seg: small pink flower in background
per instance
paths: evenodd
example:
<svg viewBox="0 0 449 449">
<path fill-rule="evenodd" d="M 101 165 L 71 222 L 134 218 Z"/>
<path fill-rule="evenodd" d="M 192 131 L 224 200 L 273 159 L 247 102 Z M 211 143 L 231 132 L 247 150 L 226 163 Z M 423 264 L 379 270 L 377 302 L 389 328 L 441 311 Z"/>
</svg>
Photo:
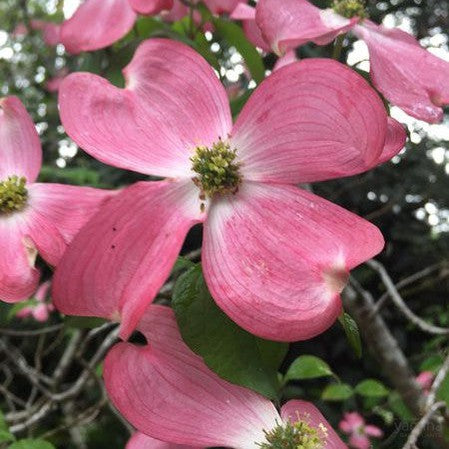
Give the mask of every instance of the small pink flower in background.
<svg viewBox="0 0 449 449">
<path fill-rule="evenodd" d="M 68 69 L 65 66 L 64 68 L 60 70 L 56 73 L 54 77 L 51 78 L 46 81 L 45 86 L 46 90 L 50 92 L 57 92 L 63 80 L 69 73 Z"/>
<path fill-rule="evenodd" d="M 51 265 L 56 265 L 72 238 L 98 208 L 105 198 L 111 196 L 111 192 L 84 187 L 35 182 L 41 166 L 42 151 L 38 135 L 30 116 L 18 98 L 14 97 L 0 98 L 0 248 L 0 300 L 8 302 L 17 302 L 31 296 L 36 290 L 40 275 L 34 265 L 37 252 Z"/>
<path fill-rule="evenodd" d="M 164 442 L 151 437 L 140 432 L 136 432 L 131 438 L 126 445 L 125 449 L 200 449 L 192 446 L 188 446 L 170 443 Z"/>
<path fill-rule="evenodd" d="M 50 302 L 46 302 L 48 293 L 50 286 L 50 281 L 46 281 L 40 285 L 35 294 L 33 298 L 37 301 L 37 304 L 30 306 L 25 307 L 16 313 L 16 318 L 22 318 L 33 317 L 36 321 L 43 322 L 47 321 L 49 317 L 50 312 L 54 311 L 54 306 Z"/>
<path fill-rule="evenodd" d="M 350 447 L 357 449 L 368 449 L 371 447 L 370 438 L 383 438 L 383 431 L 375 425 L 366 425 L 364 418 L 358 412 L 352 412 L 350 413 L 345 413 L 343 420 L 338 424 L 341 431 L 349 435 L 350 435 L 349 442 Z"/>
<path fill-rule="evenodd" d="M 257 87 L 233 126 L 227 94 L 209 64 L 191 48 L 179 42 L 162 39 L 150 39 L 141 44 L 131 62 L 125 69 L 126 89 L 117 88 L 101 77 L 88 73 L 71 74 L 63 82 L 59 95 L 61 119 L 65 129 L 75 142 L 97 159 L 115 166 L 168 178 L 163 181 L 137 183 L 120 192 L 83 229 L 70 247 L 55 274 L 52 296 L 58 309 L 67 314 L 121 319 L 121 336 L 127 339 L 169 275 L 189 228 L 198 223 L 205 223 L 202 260 L 205 279 L 217 304 L 241 327 L 264 338 L 288 341 L 311 338 L 330 327 L 341 312 L 340 293 L 344 287 L 350 270 L 381 251 L 384 241 L 377 227 L 345 210 L 296 186 L 300 184 L 362 173 L 389 159 L 403 147 L 405 140 L 404 128 L 387 116 L 382 102 L 366 81 L 352 70 L 333 60 L 309 59 L 291 64 L 278 70 Z"/>
<path fill-rule="evenodd" d="M 382 25 L 378 25 L 358 15 L 347 19 L 330 8 L 322 10 L 305 0 L 283 0 L 281 9 L 278 0 L 259 0 L 256 9 L 256 21 L 260 28 L 265 39 L 277 54 L 282 55 L 290 49 L 311 41 L 319 45 L 327 44 L 339 35 L 352 29 L 355 35 L 367 43 L 370 54 L 370 69 L 371 79 L 376 88 L 393 104 L 398 106 L 414 117 L 432 123 L 441 121 L 443 115 L 442 106 L 449 103 L 449 62 L 443 60 L 421 47 L 413 36 L 398 29 L 388 29 Z"/>
<path fill-rule="evenodd" d="M 60 32 L 61 28 L 59 24 L 51 22 L 39 20 L 31 20 L 30 24 L 33 29 L 36 30 L 42 31 L 43 40 L 47 45 L 52 46 L 57 45 L 60 41 Z"/>
<path fill-rule="evenodd" d="M 31 29 L 43 32 L 42 33 L 43 39 L 46 44 L 50 46 L 54 46 L 58 44 L 60 40 L 59 34 L 60 32 L 60 25 L 55 23 L 36 19 L 30 20 L 30 25 Z M 12 32 L 13 36 L 20 36 L 28 34 L 28 30 L 27 26 L 23 23 L 19 23 Z"/>
<path fill-rule="evenodd" d="M 282 439 L 282 429 L 288 427 L 293 430 L 299 447 L 322 449 L 343 449 L 347 448 L 320 412 L 313 404 L 300 400 L 291 400 L 282 407 L 280 414 L 269 400 L 251 390 L 230 383 L 222 379 L 208 368 L 200 357 L 193 353 L 183 342 L 177 326 L 173 311 L 167 307 L 152 304 L 147 310 L 138 327 L 149 343 L 145 346 L 138 346 L 128 343 L 120 343 L 111 349 L 104 362 L 104 379 L 106 388 L 113 403 L 129 422 L 140 431 L 154 438 L 172 443 L 200 447 L 231 447 L 237 449 L 253 449 L 270 447 L 267 440 L 272 437 L 281 447 Z M 132 446 L 127 449 L 145 449 L 156 446 L 162 449 L 169 444 L 146 440 L 142 435 L 135 438 L 149 446 Z"/>
<path fill-rule="evenodd" d="M 416 378 L 416 380 L 425 392 L 429 392 L 434 380 L 435 376 L 433 372 L 429 371 L 424 371 L 419 374 Z"/>
<path fill-rule="evenodd" d="M 28 30 L 25 24 L 23 23 L 18 23 L 13 30 L 11 34 L 13 35 L 11 36 L 23 36 L 27 34 L 28 32 Z"/>
</svg>

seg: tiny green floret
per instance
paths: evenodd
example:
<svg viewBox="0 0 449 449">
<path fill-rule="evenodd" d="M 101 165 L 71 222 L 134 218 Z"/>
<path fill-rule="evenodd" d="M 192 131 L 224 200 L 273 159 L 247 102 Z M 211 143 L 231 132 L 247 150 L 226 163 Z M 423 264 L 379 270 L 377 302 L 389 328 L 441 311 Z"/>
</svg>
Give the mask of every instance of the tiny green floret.
<svg viewBox="0 0 449 449">
<path fill-rule="evenodd" d="M 321 424 L 318 429 L 311 426 L 304 421 L 299 420 L 293 423 L 288 422 L 280 424 L 270 431 L 264 431 L 265 435 L 266 441 L 258 444 L 261 449 L 324 449 L 326 444 L 326 430 L 325 426 Z"/>
<path fill-rule="evenodd" d="M 26 177 L 19 177 L 14 175 L 9 177 L 5 180 L 0 182 L 0 214 L 8 214 L 22 210 L 26 205 L 28 197 L 28 192 L 25 186 L 26 184 Z"/>
<path fill-rule="evenodd" d="M 362 19 L 367 17 L 366 9 L 364 0 L 334 0 L 332 4 L 332 9 L 338 14 L 346 18 L 358 17 Z"/>
<path fill-rule="evenodd" d="M 195 153 L 190 159 L 192 163 L 192 170 L 198 175 L 192 179 L 201 190 L 203 194 L 210 198 L 217 194 L 237 193 L 241 180 L 241 176 L 239 171 L 240 165 L 236 160 L 236 150 L 231 148 L 229 143 L 219 140 L 210 148 L 203 146 L 196 148 Z"/>
</svg>

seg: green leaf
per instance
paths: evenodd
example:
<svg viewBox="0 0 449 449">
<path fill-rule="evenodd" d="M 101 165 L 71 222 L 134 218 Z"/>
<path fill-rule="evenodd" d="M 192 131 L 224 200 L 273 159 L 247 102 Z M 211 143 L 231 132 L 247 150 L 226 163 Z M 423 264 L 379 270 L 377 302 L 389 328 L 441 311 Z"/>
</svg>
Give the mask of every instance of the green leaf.
<svg viewBox="0 0 449 449">
<path fill-rule="evenodd" d="M 355 354 L 360 359 L 362 355 L 362 346 L 359 329 L 357 324 L 353 318 L 347 313 L 343 312 L 341 316 L 340 314 L 339 320 L 345 332 L 347 339 Z"/>
<path fill-rule="evenodd" d="M 101 318 L 91 317 L 87 317 L 69 316 L 71 317 L 66 317 L 64 322 L 66 326 L 78 329 L 92 329 L 100 326 L 106 323 L 108 321 Z"/>
<path fill-rule="evenodd" d="M 12 434 L 7 430 L 0 429 L 0 443 L 11 442 L 15 440 L 15 438 L 13 434 Z"/>
<path fill-rule="evenodd" d="M 304 355 L 299 357 L 292 363 L 287 372 L 285 376 L 285 381 L 292 380 L 297 380 L 310 379 L 329 376 L 332 376 L 333 374 L 332 370 L 326 362 L 319 358 L 311 355 Z"/>
<path fill-rule="evenodd" d="M 8 449 L 55 449 L 55 447 L 50 443 L 46 441 L 38 439 L 23 439 L 13 443 L 13 444 L 8 447 Z"/>
<path fill-rule="evenodd" d="M 398 392 L 394 391 L 395 392 L 391 392 L 388 398 L 388 404 L 391 409 L 402 421 L 407 422 L 411 422 L 415 420 L 415 418 L 411 412 L 405 404 L 402 399 Z"/>
<path fill-rule="evenodd" d="M 135 25 L 135 29 L 137 33 L 140 38 L 146 38 L 148 37 L 157 31 L 161 30 L 166 28 L 166 25 L 162 22 L 152 17 L 140 17 L 137 21 Z"/>
<path fill-rule="evenodd" d="M 236 384 L 244 386 L 260 393 L 271 399 L 276 398 L 279 386 L 277 375 L 277 368 L 286 352 L 287 344 L 265 341 L 243 330 L 227 317 L 216 305 L 209 293 L 202 274 L 201 267 L 197 265 L 181 276 L 176 283 L 173 294 L 172 304 L 182 336 L 187 345 L 196 353 L 202 357 L 207 365 L 222 378 Z"/>
<path fill-rule="evenodd" d="M 7 430 L 8 428 L 3 414 L 0 410 L 0 430 Z"/>
<path fill-rule="evenodd" d="M 210 44 L 203 33 L 197 33 L 194 40 L 194 46 L 198 53 L 202 55 L 207 62 L 218 71 L 220 70 L 220 64 L 215 54 L 210 50 Z"/>
<path fill-rule="evenodd" d="M 0 410 L 0 443 L 9 442 L 14 441 L 15 439 L 14 435 L 12 435 L 9 431 L 9 429 L 3 414 Z"/>
<path fill-rule="evenodd" d="M 182 256 L 179 256 L 176 261 L 174 265 L 172 270 L 172 274 L 178 273 L 180 271 L 184 270 L 189 269 L 195 266 L 195 263 L 188 259 Z"/>
<path fill-rule="evenodd" d="M 322 393 L 322 399 L 328 401 L 344 401 L 350 398 L 353 394 L 353 390 L 351 386 L 347 384 L 337 383 L 339 384 L 331 384 L 326 387 Z"/>
<path fill-rule="evenodd" d="M 18 303 L 15 304 L 9 309 L 7 317 L 9 321 L 10 320 L 13 319 L 16 315 L 17 313 L 26 308 L 32 306 L 36 306 L 39 302 L 35 299 L 31 299 Z"/>
<path fill-rule="evenodd" d="M 445 378 L 441 384 L 441 385 L 437 393 L 437 398 L 446 402 L 446 404 L 449 404 L 449 375 L 445 377 Z"/>
<path fill-rule="evenodd" d="M 262 58 L 254 46 L 247 40 L 242 28 L 235 23 L 219 18 L 214 18 L 213 22 L 216 32 L 231 45 L 234 46 L 244 59 L 249 70 L 254 80 L 259 83 L 265 78 L 265 67 Z"/>
<path fill-rule="evenodd" d="M 442 356 L 437 354 L 434 354 L 429 357 L 422 362 L 420 366 L 420 371 L 430 371 L 434 373 L 436 373 L 439 369 L 443 363 L 443 361 L 444 361 Z"/>
<path fill-rule="evenodd" d="M 277 373 L 287 353 L 289 348 L 288 344 L 285 344 L 262 339 L 256 338 L 256 343 L 258 347 L 261 357 L 266 367 L 271 371 Z"/>
<path fill-rule="evenodd" d="M 237 117 L 240 112 L 248 100 L 253 92 L 253 90 L 247 90 L 247 91 L 238 97 L 230 101 L 232 115 L 234 118 Z"/>
<path fill-rule="evenodd" d="M 389 395 L 389 391 L 384 385 L 384 384 L 377 380 L 373 379 L 366 379 L 355 386 L 355 391 L 362 396 L 369 397 L 381 397 Z"/>
</svg>

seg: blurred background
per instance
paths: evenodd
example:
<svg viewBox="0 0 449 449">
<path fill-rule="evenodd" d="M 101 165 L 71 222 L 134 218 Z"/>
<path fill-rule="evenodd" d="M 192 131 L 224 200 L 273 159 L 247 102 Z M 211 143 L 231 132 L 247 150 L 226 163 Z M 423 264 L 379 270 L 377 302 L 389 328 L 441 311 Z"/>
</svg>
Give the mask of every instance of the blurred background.
<svg viewBox="0 0 449 449">
<path fill-rule="evenodd" d="M 407 127 L 409 137 L 406 148 L 388 163 L 363 175 L 312 185 L 314 192 L 355 212 L 376 224 L 385 236 L 386 248 L 378 258 L 395 284 L 406 279 L 400 293 L 410 309 L 427 322 L 443 327 L 449 327 L 449 116 L 440 124 L 429 125 L 408 116 L 396 107 L 391 107 L 391 115 Z M 0 0 L 0 96 L 18 95 L 34 119 L 42 142 L 45 162 L 39 180 L 119 189 L 145 176 L 103 165 L 79 149 L 65 133 L 57 114 L 57 85 L 62 77 L 73 71 L 87 71 L 100 74 L 119 86 L 123 85 L 121 70 L 130 60 L 138 44 L 144 39 L 155 35 L 188 40 L 183 23 L 163 27 L 158 18 L 140 18 L 132 32 L 108 49 L 72 56 L 66 53 L 63 46 L 50 47 L 44 43 L 41 32 L 30 25 L 32 20 L 59 22 L 73 14 L 80 0 Z M 325 377 L 289 382 L 284 391 L 283 398 L 306 397 L 315 401 L 336 426 L 344 411 L 358 410 L 366 420 L 384 429 L 385 440 L 372 442 L 376 448 L 401 448 L 410 429 L 411 414 L 396 394 L 388 376 L 370 352 L 369 341 L 363 344 L 363 358 L 358 358 L 347 342 L 341 326 L 337 325 L 318 338 L 291 346 L 282 368 L 283 372 L 300 354 L 312 354 L 325 360 L 342 381 L 352 388 L 365 379 L 377 379 L 386 390 L 375 394 L 364 395 L 351 392 L 332 396 L 323 394 L 331 381 Z M 101 359 L 93 369 L 92 377 L 70 401 L 54 404 L 44 418 L 21 429 L 20 435 L 42 436 L 63 449 L 121 449 L 129 436 L 129 430 L 108 405 L 101 384 Z M 90 336 L 84 352 L 70 369 L 63 381 L 69 385 L 77 379 L 85 361 L 91 357 L 104 339 L 106 330 L 96 327 L 99 323 L 73 319 L 64 321 L 54 312 L 42 326 L 31 318 L 19 319 L 9 305 L 0 307 L 0 338 L 40 372 L 53 369 L 60 361 L 61 353 L 76 335 L 79 342 Z M 370 18 L 376 22 L 398 27 L 416 36 L 425 48 L 449 62 L 449 0 L 405 0 L 371 1 L 366 3 Z M 403 316 L 387 297 L 378 305 L 378 310 L 402 349 L 416 375 L 424 371 L 436 372 L 443 362 L 448 342 L 445 335 L 433 336 L 425 333 Z M 237 44 L 224 33 L 207 31 L 201 44 L 204 54 L 214 65 L 229 93 L 234 113 L 238 112 L 257 84 Z M 0 352 L 0 409 L 12 425 L 22 422 L 13 412 L 36 403 L 40 394 L 18 367 Z M 345 39 L 342 59 L 362 73 L 369 71 L 368 53 L 364 43 L 349 36 Z M 385 286 L 371 267 L 361 267 L 354 272 L 354 278 L 377 300 L 384 295 Z M 297 50 L 298 58 L 317 56 L 330 57 L 333 46 L 319 47 L 309 43 Z M 187 239 L 183 253 L 189 253 L 201 246 L 201 228 L 194 228 Z M 261 55 L 267 75 L 273 67 L 276 57 L 271 54 Z M 449 405 L 449 379 L 445 379 L 439 394 Z M 55 327 L 54 331 L 35 335 L 31 332 L 40 326 Z M 51 277 L 51 269 L 41 264 L 47 279 Z M 422 443 L 422 448 L 437 447 L 429 440 Z M 314 2 L 321 7 L 329 6 L 327 1 Z"/>
</svg>

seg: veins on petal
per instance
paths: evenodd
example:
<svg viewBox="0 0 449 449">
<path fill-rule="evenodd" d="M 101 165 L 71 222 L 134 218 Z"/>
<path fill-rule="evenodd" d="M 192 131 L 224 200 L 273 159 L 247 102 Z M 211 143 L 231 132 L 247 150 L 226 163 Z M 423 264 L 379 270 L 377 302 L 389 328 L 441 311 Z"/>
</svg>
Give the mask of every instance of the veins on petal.
<svg viewBox="0 0 449 449">
<path fill-rule="evenodd" d="M 14 175 L 9 177 L 5 180 L 0 182 L 0 215 L 4 215 L 23 210 L 27 204 L 28 194 L 26 187 L 26 178 Z"/>
</svg>

